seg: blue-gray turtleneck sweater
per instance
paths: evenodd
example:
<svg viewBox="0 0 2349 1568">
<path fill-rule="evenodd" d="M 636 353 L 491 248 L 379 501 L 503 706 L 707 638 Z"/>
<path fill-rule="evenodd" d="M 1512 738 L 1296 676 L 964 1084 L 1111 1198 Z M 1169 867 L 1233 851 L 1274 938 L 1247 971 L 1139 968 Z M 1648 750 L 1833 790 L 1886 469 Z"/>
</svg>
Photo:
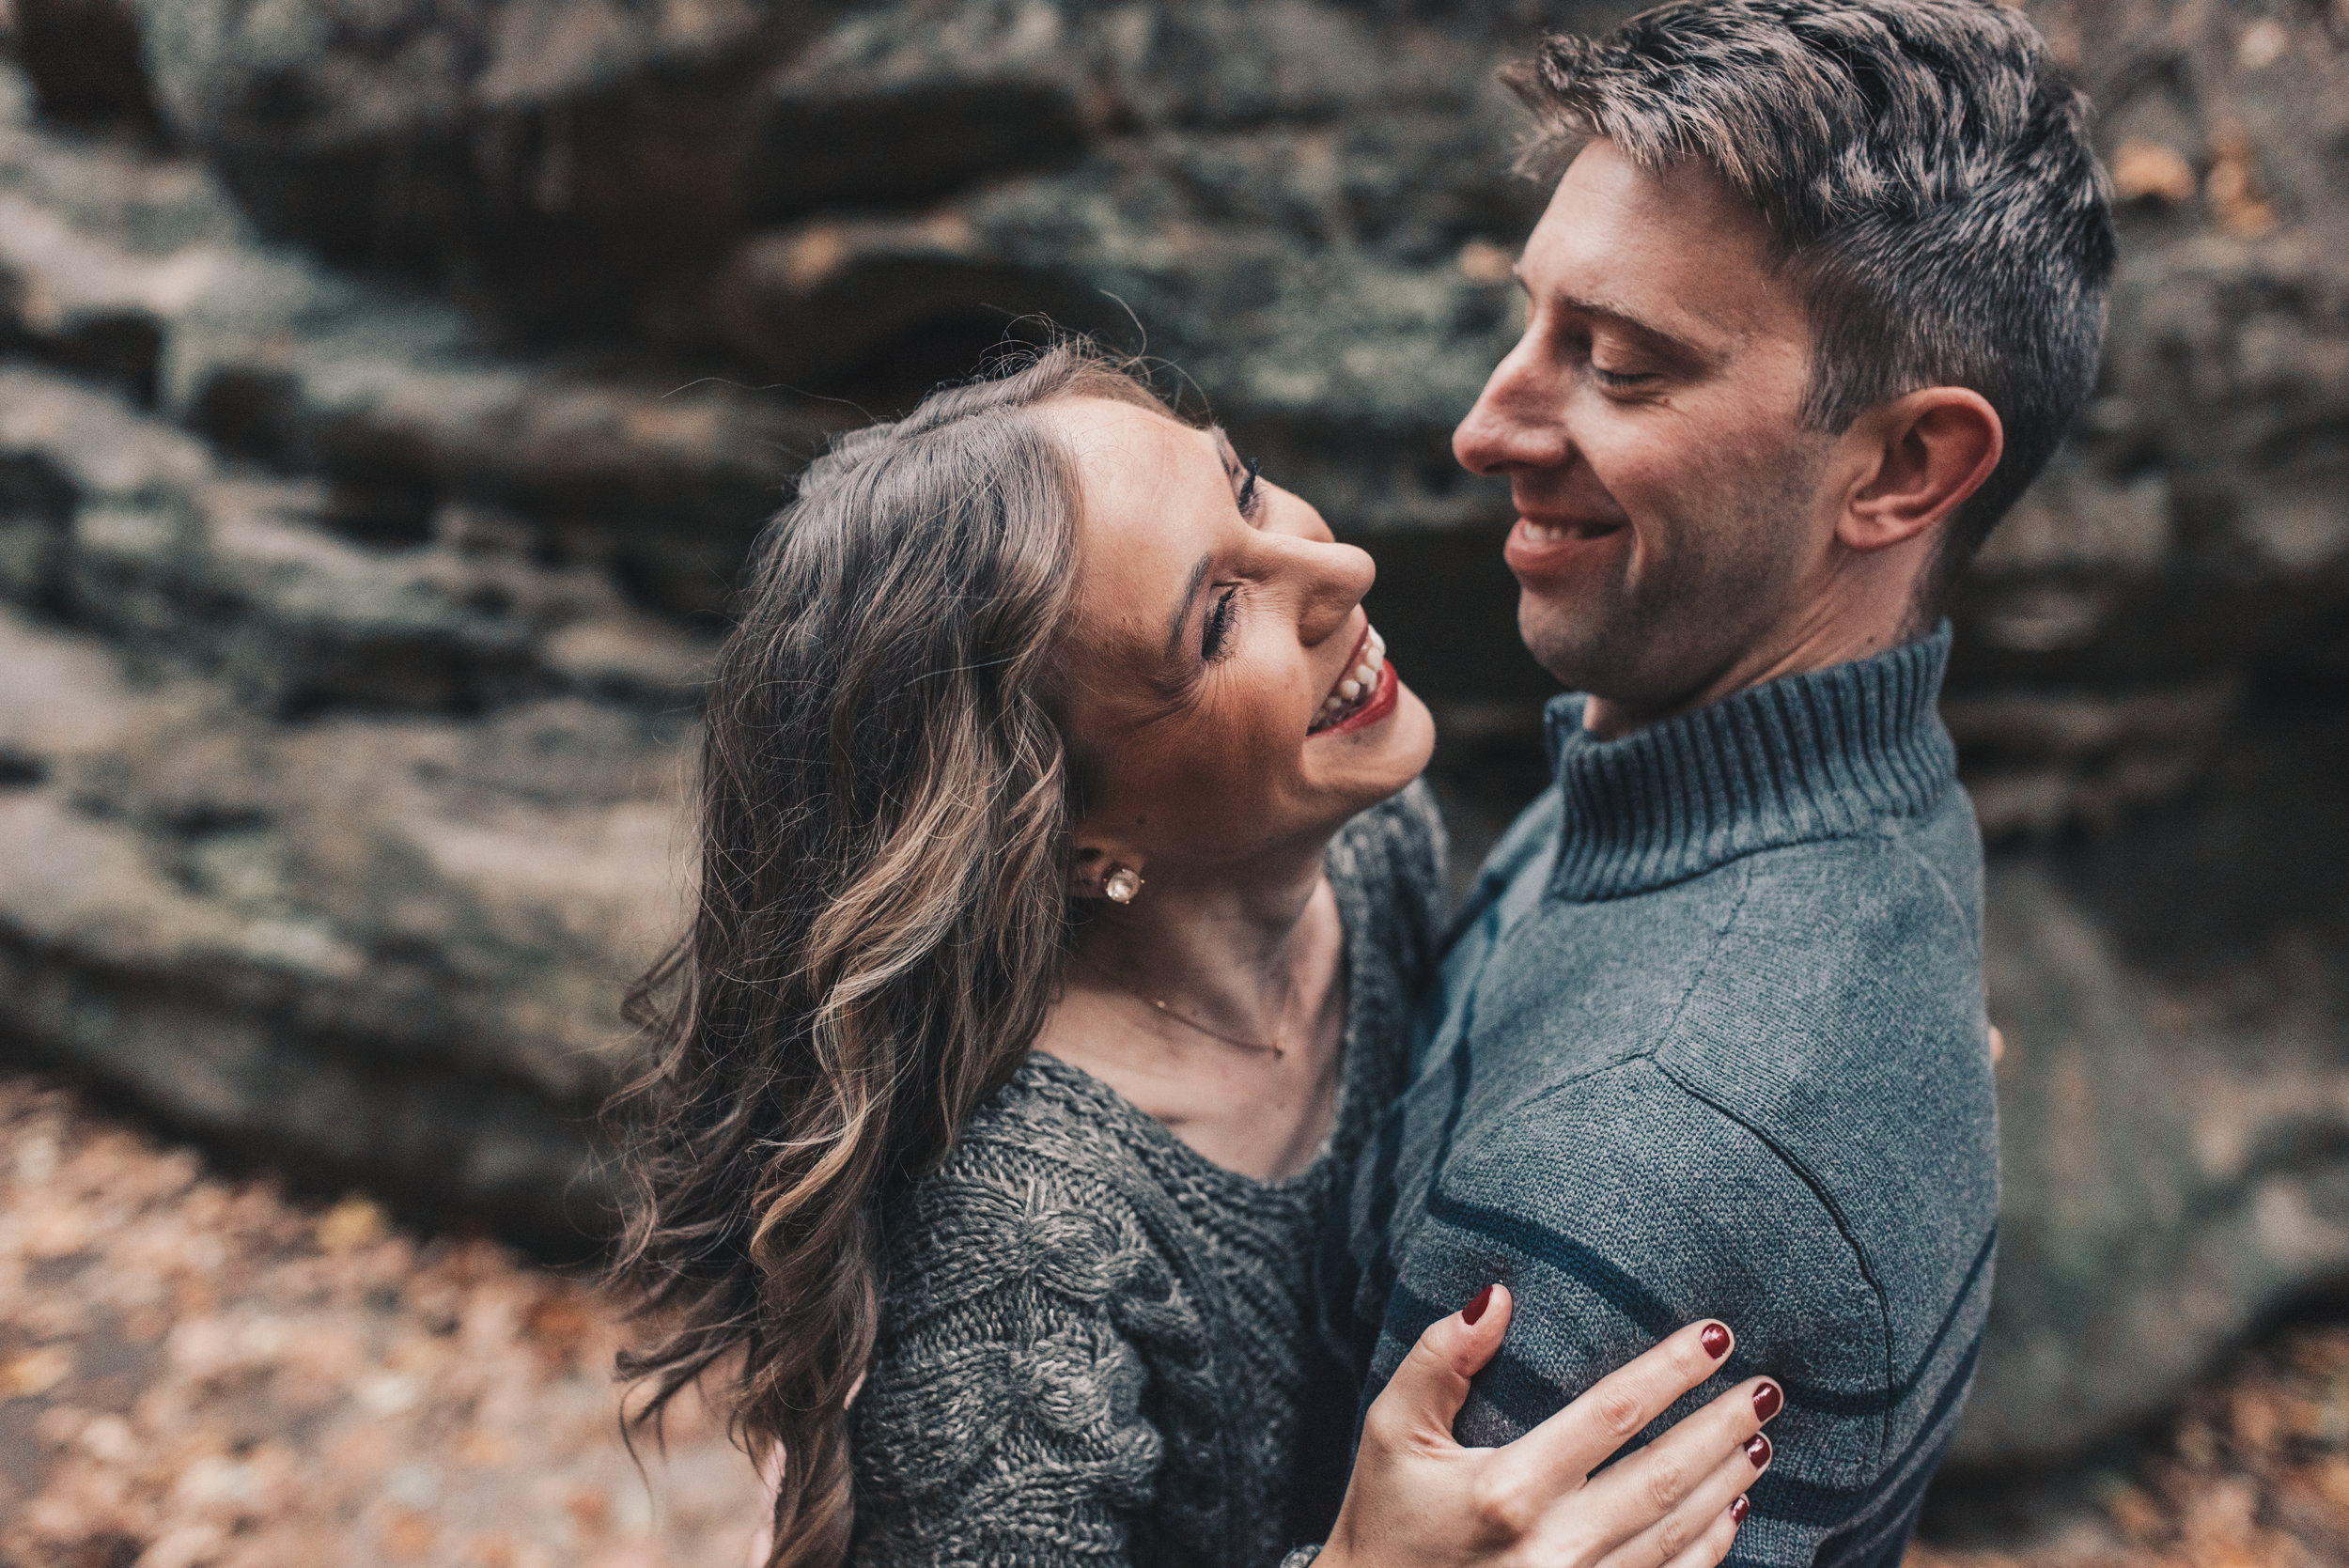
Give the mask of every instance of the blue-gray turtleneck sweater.
<svg viewBox="0 0 2349 1568">
<path fill-rule="evenodd" d="M 1988 1302 L 1998 1200 L 1997 1139 L 1981 962 L 1981 842 L 1935 705 L 1950 643 L 1946 625 L 1934 636 L 1865 660 L 1781 679 L 1611 741 L 1582 730 L 1580 697 L 1558 698 L 1546 715 L 1556 780 L 1497 846 L 1453 930 L 1409 1087 L 1365 1154 L 1320 1273 L 1326 1323 L 1375 1396 L 1423 1328 L 1497 1280 L 1517 1301 L 1503 1351 L 1476 1383 L 1456 1431 L 1470 1445 L 1510 1440 L 1677 1326 L 1715 1315 L 1739 1336 L 1731 1363 L 1645 1436 L 1751 1374 L 1772 1374 L 1787 1391 L 1773 1469 L 1756 1484 L 1733 1562 L 1895 1565 L 1970 1380 Z"/>
</svg>

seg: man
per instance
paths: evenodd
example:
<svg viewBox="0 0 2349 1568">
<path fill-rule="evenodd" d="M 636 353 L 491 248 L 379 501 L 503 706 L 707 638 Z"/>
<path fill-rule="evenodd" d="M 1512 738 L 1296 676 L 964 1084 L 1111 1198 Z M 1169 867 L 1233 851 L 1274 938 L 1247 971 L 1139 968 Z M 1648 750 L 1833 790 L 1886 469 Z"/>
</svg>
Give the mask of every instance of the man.
<svg viewBox="0 0 2349 1568">
<path fill-rule="evenodd" d="M 1456 1430 L 1467 1444 L 1506 1442 L 1677 1325 L 1717 1315 L 1739 1335 L 1725 1378 L 1772 1373 L 1788 1401 L 1733 1560 L 1755 1563 L 1896 1564 L 1970 1379 L 1989 1296 L 1997 1207 L 1996 1128 L 1980 955 L 1981 845 L 1935 705 L 1951 636 L 1937 608 L 1950 582 L 2047 458 L 2093 378 L 2114 247 L 2105 181 L 2083 135 L 2084 108 L 2019 14 L 1984 0 L 1688 0 L 1638 16 L 1601 40 L 1555 38 L 1512 79 L 1570 163 L 1519 264 L 1529 324 L 1455 437 L 1467 468 L 1509 478 L 1520 518 L 1506 542 L 1528 645 L 1570 691 L 1546 715 L 1557 780 L 1497 846 L 1452 938 L 1414 1083 L 1364 1161 L 1323 1278 L 1330 1325 L 1376 1395 L 1423 1328 L 1498 1281 L 1515 1301 L 1504 1349 L 1475 1383 Z"/>
</svg>

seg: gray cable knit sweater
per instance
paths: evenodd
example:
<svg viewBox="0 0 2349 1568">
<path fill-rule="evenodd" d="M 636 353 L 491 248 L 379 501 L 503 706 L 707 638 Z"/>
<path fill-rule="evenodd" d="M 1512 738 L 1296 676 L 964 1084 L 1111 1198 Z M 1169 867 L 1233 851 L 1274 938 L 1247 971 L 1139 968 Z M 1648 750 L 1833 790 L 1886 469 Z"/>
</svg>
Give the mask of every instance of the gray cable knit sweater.
<svg viewBox="0 0 2349 1568">
<path fill-rule="evenodd" d="M 1308 1360 L 1312 1250 L 1335 1181 L 1399 1089 L 1411 1002 L 1430 974 L 1441 909 L 1443 838 L 1426 786 L 1419 784 L 1343 829 L 1326 858 L 1346 931 L 1349 998 L 1338 1115 L 1330 1142 L 1308 1171 L 1282 1183 L 1258 1182 L 1215 1165 L 1092 1077 L 1044 1054 L 1033 1055 L 968 1124 L 944 1166 L 916 1185 L 891 1212 L 881 1337 L 852 1416 L 857 1514 L 852 1558 L 859 1566 L 1123 1564 L 1250 1568 L 1279 1562 Z"/>
</svg>

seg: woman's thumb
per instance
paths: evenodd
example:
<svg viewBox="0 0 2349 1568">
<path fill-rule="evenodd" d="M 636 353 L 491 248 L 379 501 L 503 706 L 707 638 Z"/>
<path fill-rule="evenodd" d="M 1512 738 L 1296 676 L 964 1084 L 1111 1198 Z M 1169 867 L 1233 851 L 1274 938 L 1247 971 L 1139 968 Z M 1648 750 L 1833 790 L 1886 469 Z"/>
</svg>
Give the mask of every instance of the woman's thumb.
<svg viewBox="0 0 2349 1568">
<path fill-rule="evenodd" d="M 1467 1397 L 1471 1378 L 1493 1358 L 1503 1340 L 1514 1302 L 1505 1286 L 1488 1285 L 1460 1312 L 1429 1325 L 1366 1414 L 1365 1438 L 1377 1435 L 1393 1441 L 1451 1442 L 1453 1424 Z"/>
</svg>

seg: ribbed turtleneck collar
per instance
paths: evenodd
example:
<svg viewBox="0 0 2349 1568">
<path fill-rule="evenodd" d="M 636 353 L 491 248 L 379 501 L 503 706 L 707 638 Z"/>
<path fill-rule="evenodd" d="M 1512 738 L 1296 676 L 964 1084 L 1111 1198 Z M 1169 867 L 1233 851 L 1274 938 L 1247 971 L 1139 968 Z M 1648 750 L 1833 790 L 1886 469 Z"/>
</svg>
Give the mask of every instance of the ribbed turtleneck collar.
<svg viewBox="0 0 2349 1568">
<path fill-rule="evenodd" d="M 1952 639 L 1946 620 L 1933 635 L 1872 658 L 1772 681 L 1614 740 L 1597 739 L 1582 729 L 1583 695 L 1557 697 L 1546 711 L 1546 730 L 1565 818 L 1552 891 L 1576 902 L 1619 897 L 1670 885 L 1759 850 L 1859 833 L 1875 820 L 1921 815 L 1954 780 L 1955 751 L 1936 706 Z"/>
</svg>

